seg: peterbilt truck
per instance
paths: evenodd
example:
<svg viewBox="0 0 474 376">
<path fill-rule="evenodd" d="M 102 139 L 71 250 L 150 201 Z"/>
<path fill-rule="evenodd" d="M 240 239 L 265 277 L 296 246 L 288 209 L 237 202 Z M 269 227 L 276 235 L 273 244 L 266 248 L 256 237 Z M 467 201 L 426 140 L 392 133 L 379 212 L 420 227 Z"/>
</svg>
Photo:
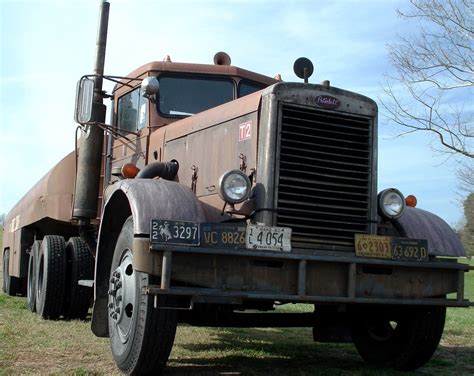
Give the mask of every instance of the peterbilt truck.
<svg viewBox="0 0 474 376">
<path fill-rule="evenodd" d="M 447 307 L 467 307 L 472 305 L 464 296 L 464 275 L 470 268 L 455 259 L 466 254 L 454 231 L 438 216 L 415 207 L 417 201 L 393 187 L 377 191 L 377 104 L 365 96 L 331 86 L 327 80 L 319 84 L 307 83 L 314 67 L 307 59 L 298 59 L 293 68 L 305 82 L 289 83 L 232 66 L 228 54 L 217 53 L 213 65 L 176 63 L 169 58 L 143 65 L 125 77 L 103 75 L 109 3 L 102 2 L 94 74 L 82 77 L 78 83 L 75 116 L 81 136 L 76 148 L 31 189 L 6 217 L 3 246 L 4 290 L 11 295 L 26 293 L 29 308 L 46 319 L 84 319 L 92 305 L 91 327 L 94 335 L 110 338 L 112 356 L 122 372 L 133 374 L 161 372 L 170 354 L 178 322 L 201 326 L 265 327 L 312 327 L 315 342 L 352 342 L 367 363 L 409 371 L 425 364 L 436 350 L 443 331 Z M 315 305 L 313 313 L 280 313 L 276 305 L 303 303 Z M 105 124 L 105 97 L 112 100 L 110 124 Z M 101 89 L 104 78 L 116 82 L 111 94 Z"/>
</svg>

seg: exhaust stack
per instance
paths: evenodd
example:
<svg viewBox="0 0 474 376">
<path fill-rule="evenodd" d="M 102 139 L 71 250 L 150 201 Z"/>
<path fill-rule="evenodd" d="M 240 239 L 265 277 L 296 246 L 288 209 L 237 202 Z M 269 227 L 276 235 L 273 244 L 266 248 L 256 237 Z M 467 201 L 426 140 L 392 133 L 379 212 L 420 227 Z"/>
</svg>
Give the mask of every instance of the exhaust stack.
<svg viewBox="0 0 474 376">
<path fill-rule="evenodd" d="M 96 54 L 94 72 L 94 91 L 92 109 L 90 121 L 86 132 L 82 132 L 80 142 L 80 150 L 77 171 L 74 201 L 73 218 L 78 219 L 81 226 L 88 226 L 91 219 L 97 218 L 99 189 L 103 146 L 104 138 L 104 131 L 97 125 L 92 123 L 105 123 L 106 117 L 106 107 L 103 103 L 103 92 L 102 88 L 105 57 L 110 3 L 106 1 L 102 1 L 100 5 L 98 30 L 96 46 Z"/>
</svg>

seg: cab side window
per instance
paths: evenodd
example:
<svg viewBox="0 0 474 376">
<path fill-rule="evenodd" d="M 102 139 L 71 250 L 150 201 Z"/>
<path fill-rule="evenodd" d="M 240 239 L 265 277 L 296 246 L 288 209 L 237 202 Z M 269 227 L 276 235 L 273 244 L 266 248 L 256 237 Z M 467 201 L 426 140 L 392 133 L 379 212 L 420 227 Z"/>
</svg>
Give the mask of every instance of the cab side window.
<svg viewBox="0 0 474 376">
<path fill-rule="evenodd" d="M 130 92 L 119 98 L 118 103 L 118 115 L 117 124 L 119 129 L 131 132 L 136 132 L 145 127 L 148 116 L 148 100 L 140 95 L 140 87 Z"/>
</svg>

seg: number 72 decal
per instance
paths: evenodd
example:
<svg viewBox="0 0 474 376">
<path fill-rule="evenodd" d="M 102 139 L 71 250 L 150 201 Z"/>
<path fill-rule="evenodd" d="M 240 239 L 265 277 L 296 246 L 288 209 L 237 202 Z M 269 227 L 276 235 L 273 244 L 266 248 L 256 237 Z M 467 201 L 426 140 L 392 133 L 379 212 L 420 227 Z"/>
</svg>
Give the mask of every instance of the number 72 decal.
<svg viewBox="0 0 474 376">
<path fill-rule="evenodd" d="M 248 121 L 239 125 L 239 141 L 243 141 L 251 138 L 252 128 L 252 121 Z"/>
</svg>

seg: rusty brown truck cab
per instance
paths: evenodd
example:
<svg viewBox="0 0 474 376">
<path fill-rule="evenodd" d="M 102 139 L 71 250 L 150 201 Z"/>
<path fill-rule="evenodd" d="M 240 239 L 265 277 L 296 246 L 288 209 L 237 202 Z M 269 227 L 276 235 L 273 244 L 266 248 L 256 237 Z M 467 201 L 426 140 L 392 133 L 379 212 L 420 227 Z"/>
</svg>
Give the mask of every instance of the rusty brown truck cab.
<svg viewBox="0 0 474 376">
<path fill-rule="evenodd" d="M 117 84 L 114 94 L 114 125 L 119 133 L 123 127 L 134 132 L 111 140 L 111 171 L 123 171 L 127 162 L 142 169 L 133 180 L 119 175 L 106 190 L 96 264 L 96 297 L 92 327 L 96 335 L 110 335 L 117 352 L 126 351 L 133 319 L 133 309 L 145 302 L 163 314 L 161 330 L 171 338 L 170 328 L 176 320 L 196 325 L 243 326 L 313 326 L 315 341 L 354 341 L 363 358 L 372 363 L 389 365 L 399 369 L 413 369 L 427 361 L 436 348 L 443 329 L 445 306 L 469 306 L 463 295 L 463 282 L 468 266 L 449 260 L 441 260 L 436 256 L 463 256 L 463 247 L 450 227 L 435 215 L 405 205 L 405 199 L 397 189 L 387 189 L 377 194 L 377 105 L 368 98 L 324 84 L 283 83 L 230 66 L 209 66 L 160 62 L 147 65 L 129 75 L 132 79 L 156 78 L 156 93 L 143 97 L 149 86 Z M 315 304 L 315 314 L 246 314 L 245 310 L 272 311 L 276 305 L 299 302 Z M 135 96 L 137 102 L 131 111 L 139 117 L 132 129 L 120 120 L 127 115 L 123 105 Z M 127 269 L 148 277 L 133 284 L 136 294 L 126 296 Z M 419 337 L 407 334 L 421 327 Z M 131 321 L 127 319 L 127 305 L 132 313 Z M 454 298 L 446 299 L 449 293 L 457 293 Z M 147 180 L 139 175 L 146 170 Z"/>
<path fill-rule="evenodd" d="M 421 366 L 429 360 L 438 346 L 444 327 L 446 307 L 467 307 L 472 304 L 464 296 L 464 276 L 470 267 L 456 260 L 466 253 L 454 232 L 440 217 L 406 204 L 405 197 L 396 188 L 377 190 L 377 104 L 367 97 L 331 86 L 328 81 L 318 84 L 284 82 L 230 65 L 230 57 L 219 52 L 213 65 L 176 63 L 168 60 L 146 64 L 125 77 L 104 76 L 100 68 L 79 81 L 76 112 L 82 136 L 79 148 L 50 171 L 7 215 L 4 242 L 4 289 L 11 294 L 21 293 L 26 283 L 29 308 L 45 318 L 85 318 L 94 292 L 92 331 L 98 336 L 110 337 L 112 353 L 118 367 L 125 373 L 160 373 L 172 348 L 177 324 L 250 327 L 311 326 L 315 342 L 353 342 L 366 362 L 407 371 Z M 314 313 L 278 313 L 277 305 L 305 302 L 314 305 Z M 294 72 L 307 82 L 313 66 L 307 59 L 299 59 Z M 112 98 L 111 124 L 105 124 L 104 98 Z M 110 95 L 103 92 L 101 79 L 115 80 L 116 86 Z"/>
</svg>

